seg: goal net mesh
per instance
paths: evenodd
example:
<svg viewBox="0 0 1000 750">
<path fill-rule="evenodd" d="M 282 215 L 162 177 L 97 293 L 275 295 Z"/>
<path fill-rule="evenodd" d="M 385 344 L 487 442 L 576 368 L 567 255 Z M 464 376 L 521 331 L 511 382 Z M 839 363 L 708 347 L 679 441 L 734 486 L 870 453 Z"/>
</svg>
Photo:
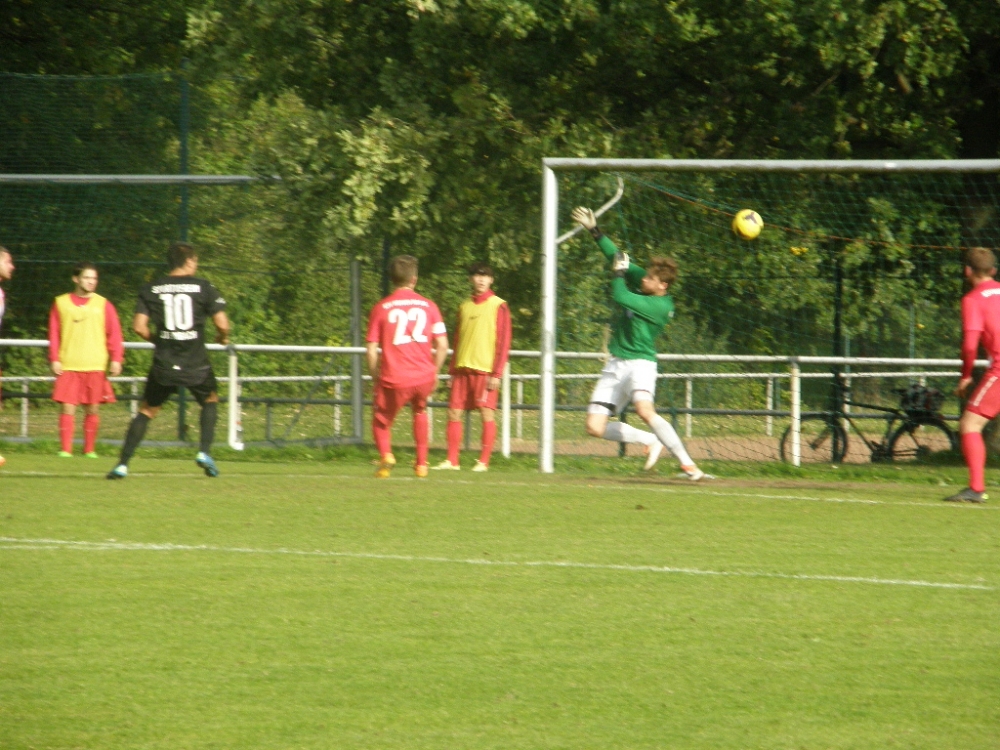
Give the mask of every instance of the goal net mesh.
<svg viewBox="0 0 1000 750">
<path fill-rule="evenodd" d="M 889 173 L 663 172 L 608 174 L 560 172 L 560 232 L 572 226 L 570 212 L 575 205 L 598 207 L 615 191 L 616 176 L 625 181 L 623 197 L 600 219 L 601 229 L 641 265 L 655 255 L 670 255 L 680 263 L 680 277 L 672 288 L 677 314 L 659 340 L 660 354 L 790 355 L 956 358 L 960 339 L 959 299 L 963 291 L 962 254 L 965 247 L 1000 245 L 1000 191 L 997 174 Z M 661 361 L 656 401 L 659 412 L 672 420 L 696 460 L 776 460 L 788 417 L 739 414 L 768 408 L 789 410 L 787 364 Z M 558 250 L 557 351 L 601 351 L 611 313 L 609 277 L 603 257 L 585 232 L 563 243 Z M 558 365 L 555 453 L 613 454 L 617 445 L 583 436 L 583 414 L 601 362 L 560 359 Z M 915 381 L 950 392 L 957 372 L 895 365 L 881 368 L 843 368 L 852 388 L 852 401 L 897 407 L 901 397 L 895 390 Z M 832 368 L 818 366 L 804 372 L 802 410 L 807 413 L 831 408 Z M 734 214 L 747 207 L 762 215 L 766 228 L 754 241 L 739 240 L 730 229 Z M 856 419 L 854 427 L 877 441 L 885 431 L 885 413 L 848 405 L 848 409 L 875 417 Z M 856 439 L 846 460 L 869 460 L 868 450 Z M 960 405 L 951 397 L 942 406 L 946 415 L 957 416 Z"/>
</svg>

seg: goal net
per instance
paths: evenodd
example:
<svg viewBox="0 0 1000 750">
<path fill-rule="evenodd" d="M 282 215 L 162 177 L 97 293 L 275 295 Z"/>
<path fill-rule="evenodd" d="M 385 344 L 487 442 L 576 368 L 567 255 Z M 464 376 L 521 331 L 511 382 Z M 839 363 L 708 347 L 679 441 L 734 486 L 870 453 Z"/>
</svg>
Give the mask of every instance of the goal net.
<svg viewBox="0 0 1000 750">
<path fill-rule="evenodd" d="M 677 259 L 681 275 L 671 290 L 678 311 L 657 345 L 667 359 L 660 362 L 656 402 L 659 412 L 674 422 L 696 461 L 778 460 L 780 437 L 789 424 L 789 356 L 955 359 L 959 343 L 958 300 L 962 292 L 961 251 L 972 246 L 1000 247 L 1000 161 L 892 162 L 761 162 L 547 159 L 544 166 L 542 368 L 539 454 L 542 471 L 552 471 L 555 453 L 611 454 L 618 446 L 583 436 L 583 412 L 602 362 L 561 357 L 555 352 L 600 352 L 611 310 L 607 265 L 586 232 L 567 238 L 572 207 L 613 203 L 599 220 L 602 230 L 641 265 L 657 254 Z M 957 373 L 954 367 L 851 365 L 849 361 L 804 368 L 801 393 L 803 414 L 831 409 L 832 377 L 844 374 L 851 387 L 850 400 L 891 407 L 901 400 L 897 390 L 914 381 L 950 391 Z M 766 228 L 754 241 L 739 240 L 730 229 L 734 214 L 747 207 L 762 215 Z M 853 428 L 880 440 L 888 413 L 846 405 L 846 411 L 863 414 Z M 941 407 L 946 414 L 957 415 L 960 406 L 952 398 Z"/>
</svg>

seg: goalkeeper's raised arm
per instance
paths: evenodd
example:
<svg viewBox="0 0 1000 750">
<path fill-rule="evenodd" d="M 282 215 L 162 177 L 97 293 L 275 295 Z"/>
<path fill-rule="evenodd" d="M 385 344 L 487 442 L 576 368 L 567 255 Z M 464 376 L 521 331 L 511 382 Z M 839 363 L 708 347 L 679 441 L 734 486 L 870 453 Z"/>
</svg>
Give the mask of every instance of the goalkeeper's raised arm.
<svg viewBox="0 0 1000 750">
<path fill-rule="evenodd" d="M 621 252 L 612 240 L 605 235 L 598 226 L 596 217 L 591 209 L 583 207 L 576 207 L 572 213 L 572 218 L 587 230 L 595 240 L 608 261 L 615 262 L 617 256 L 624 256 L 627 260 L 627 255 Z M 637 287 L 646 273 L 642 267 L 630 262 L 627 271 L 617 274 L 624 277 L 632 286 Z"/>
</svg>

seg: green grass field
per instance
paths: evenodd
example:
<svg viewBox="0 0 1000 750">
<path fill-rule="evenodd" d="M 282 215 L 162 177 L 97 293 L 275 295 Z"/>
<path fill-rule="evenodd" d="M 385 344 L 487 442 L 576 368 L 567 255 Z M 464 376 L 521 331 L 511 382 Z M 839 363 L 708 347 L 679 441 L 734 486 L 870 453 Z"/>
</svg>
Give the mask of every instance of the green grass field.
<svg viewBox="0 0 1000 750">
<path fill-rule="evenodd" d="M 526 459 L 481 475 L 450 473 L 416 481 L 402 463 L 391 480 L 375 482 L 365 452 L 327 452 L 336 459 L 282 461 L 262 455 L 220 462 L 221 478 L 208 480 L 189 459 L 137 457 L 129 480 L 112 483 L 102 477 L 114 460 L 61 459 L 24 450 L 9 454 L 0 484 L 0 748 L 34 748 L 998 748 L 1000 743 L 1000 504 L 955 507 L 939 501 L 962 481 L 956 466 L 903 477 L 888 467 L 859 468 L 724 478 L 702 486 L 636 471 L 637 461 L 563 460 L 559 475 L 540 476 Z"/>
</svg>

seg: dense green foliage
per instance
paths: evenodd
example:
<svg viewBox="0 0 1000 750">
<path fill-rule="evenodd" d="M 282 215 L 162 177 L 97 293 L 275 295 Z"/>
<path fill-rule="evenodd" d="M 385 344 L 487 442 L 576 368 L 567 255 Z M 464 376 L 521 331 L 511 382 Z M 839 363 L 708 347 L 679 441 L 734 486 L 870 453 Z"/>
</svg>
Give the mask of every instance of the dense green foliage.
<svg viewBox="0 0 1000 750">
<path fill-rule="evenodd" d="M 215 265 L 263 272 L 252 291 L 240 288 L 235 316 L 246 340 L 339 341 L 346 337 L 345 268 L 348 257 L 367 258 L 366 305 L 380 292 L 379 273 L 383 252 L 412 252 L 423 259 L 424 288 L 450 311 L 464 291 L 463 264 L 487 256 L 498 270 L 498 288 L 512 300 L 517 345 L 536 346 L 539 161 L 544 156 L 872 158 L 996 157 L 1000 143 L 1000 17 L 995 0 L 941 0 L 709 2 L 594 1 L 329 0 L 176 0 L 168 4 L 67 3 L 56 0 L 16 0 L 0 10 L 1 69 L 21 73 L 166 73 L 158 103 L 175 113 L 180 56 L 187 56 L 196 97 L 191 164 L 193 171 L 280 175 L 283 182 L 236 199 L 221 193 L 201 199 L 202 223 L 191 230 Z M 99 147 L 102 141 L 75 133 L 75 143 L 122 171 L 177 170 L 177 116 L 166 113 L 158 126 L 119 150 Z M 326 331 L 318 331 L 309 319 L 316 308 L 332 310 Z M 60 172 L 60 163 L 6 169 Z M 93 166 L 62 166 L 62 171 L 100 171 Z M 109 250 L 101 259 L 111 260 L 127 251 Z"/>
</svg>

